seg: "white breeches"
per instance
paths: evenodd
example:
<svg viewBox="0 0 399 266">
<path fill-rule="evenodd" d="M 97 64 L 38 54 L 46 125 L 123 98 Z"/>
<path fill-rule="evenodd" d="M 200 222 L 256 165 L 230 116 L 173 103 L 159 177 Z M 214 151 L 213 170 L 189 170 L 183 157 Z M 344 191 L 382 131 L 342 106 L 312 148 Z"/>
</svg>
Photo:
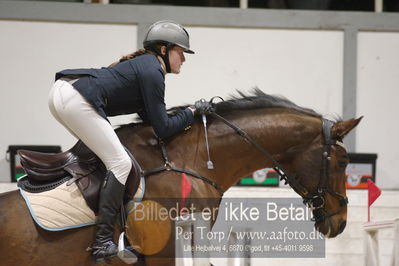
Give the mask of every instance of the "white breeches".
<svg viewBox="0 0 399 266">
<path fill-rule="evenodd" d="M 96 111 L 69 82 L 62 80 L 57 80 L 50 91 L 49 100 L 49 108 L 54 117 L 73 135 L 84 142 L 86 146 L 92 150 L 102 161 L 108 170 L 113 172 L 116 178 L 120 183 L 125 184 L 132 165 L 131 160 L 109 122 L 98 114 Z"/>
</svg>

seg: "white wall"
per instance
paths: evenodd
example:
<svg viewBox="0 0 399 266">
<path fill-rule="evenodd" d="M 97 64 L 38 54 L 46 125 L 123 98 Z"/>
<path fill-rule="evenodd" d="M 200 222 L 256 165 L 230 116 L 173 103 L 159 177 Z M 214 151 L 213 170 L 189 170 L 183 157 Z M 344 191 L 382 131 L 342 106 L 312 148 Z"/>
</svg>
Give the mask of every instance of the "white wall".
<svg viewBox="0 0 399 266">
<path fill-rule="evenodd" d="M 248 91 L 256 85 L 268 93 L 284 95 L 298 104 L 312 108 L 325 115 L 342 114 L 342 91 L 343 35 L 342 31 L 288 30 L 245 28 L 187 27 L 190 33 L 192 49 L 196 51 L 196 55 L 187 55 L 180 75 L 168 75 L 166 98 L 168 106 L 191 103 L 198 99 L 219 95 L 225 98 L 236 89 Z M 4 156 L 8 145 L 28 144 L 43 145 L 62 145 L 64 151 L 76 141 L 52 117 L 47 108 L 47 95 L 56 71 L 67 68 L 105 66 L 122 56 L 136 49 L 137 27 L 132 25 L 15 21 L 2 20 L 0 24 L 0 58 L 1 76 L 0 121 L 2 128 L 0 135 L 0 181 L 9 181 L 9 165 Z M 397 119 L 394 115 L 399 110 L 395 103 L 398 93 L 395 87 L 399 80 L 398 70 L 399 54 L 398 49 L 399 33 L 360 32 L 358 43 L 358 90 L 357 113 L 365 116 L 357 131 L 357 152 L 378 153 L 377 168 L 377 184 L 384 188 L 399 188 L 399 180 L 396 176 L 399 166 L 396 162 L 395 150 L 399 147 L 399 141 L 394 136 L 398 129 Z M 132 121 L 132 116 L 111 120 L 116 124 Z"/>
<path fill-rule="evenodd" d="M 80 24 L 74 23 L 44 22 L 0 21 L 0 78 L 1 82 L 0 89 L 1 93 L 0 102 L 0 122 L 1 126 L 0 139 L 0 181 L 10 181 L 9 163 L 5 161 L 5 155 L 8 145 L 62 145 L 64 150 L 70 147 L 76 140 L 51 116 L 47 106 L 47 94 L 54 80 L 55 72 L 66 68 L 89 67 L 98 67 L 105 66 L 117 60 L 121 56 L 136 50 L 137 29 L 135 25 Z"/>
<path fill-rule="evenodd" d="M 196 53 L 195 55 L 188 55 L 180 76 L 168 76 L 168 95 L 172 96 L 173 91 L 178 90 L 182 93 L 167 99 L 172 104 L 177 104 L 181 97 L 186 98 L 190 95 L 191 99 L 208 98 L 217 95 L 224 97 L 238 89 L 247 91 L 256 86 L 268 93 L 283 95 L 300 105 L 311 107 L 325 115 L 333 113 L 342 114 L 342 72 L 343 50 L 343 34 L 339 31 L 255 29 L 221 28 L 187 27 L 192 41 L 191 46 Z"/>
<path fill-rule="evenodd" d="M 376 178 L 379 186 L 383 188 L 399 188 L 399 163 L 398 159 L 399 141 L 398 137 L 399 127 L 398 119 L 399 109 L 398 101 L 399 97 L 399 92 L 398 88 L 399 80 L 399 33 L 389 32 L 360 32 L 358 36 L 358 83 L 357 114 L 365 116 L 357 130 L 357 151 L 378 153 Z"/>
<path fill-rule="evenodd" d="M 341 114 L 342 106 L 342 72 L 343 36 L 341 31 L 284 30 L 188 27 L 195 55 L 188 55 L 181 74 L 167 76 L 167 106 L 191 103 L 200 98 L 209 98 L 216 95 L 224 97 L 238 89 L 247 91 L 256 85 L 268 93 L 283 95 L 301 105 L 313 108 L 324 114 Z M 62 145 L 64 150 L 72 146 L 75 141 L 52 117 L 47 106 L 47 95 L 53 81 L 55 71 L 67 68 L 106 66 L 120 57 L 136 49 L 137 26 L 131 25 L 89 24 L 48 22 L 0 21 L 0 34 L 2 41 L 0 52 L 0 61 L 2 80 L 1 114 L 0 121 L 3 126 L 0 142 L 0 181 L 8 181 L 10 177 L 8 164 L 3 157 L 8 145 L 29 144 L 42 145 Z M 114 124 L 131 121 L 132 117 L 128 116 L 120 119 L 112 119 Z"/>
</svg>

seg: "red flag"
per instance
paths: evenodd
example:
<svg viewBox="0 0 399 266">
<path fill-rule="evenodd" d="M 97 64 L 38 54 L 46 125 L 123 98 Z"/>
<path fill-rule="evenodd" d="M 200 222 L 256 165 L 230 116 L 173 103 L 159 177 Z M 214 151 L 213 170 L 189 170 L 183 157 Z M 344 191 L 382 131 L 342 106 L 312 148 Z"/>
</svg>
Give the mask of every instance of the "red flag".
<svg viewBox="0 0 399 266">
<path fill-rule="evenodd" d="M 374 182 L 370 179 L 367 180 L 368 184 L 368 206 L 371 206 L 377 198 L 381 195 L 381 191 L 379 187 L 376 186 Z"/>
<path fill-rule="evenodd" d="M 191 183 L 190 183 L 188 178 L 185 173 L 182 173 L 181 186 L 181 202 L 180 215 L 183 215 L 184 213 L 182 211 L 184 207 L 184 203 L 186 198 L 187 198 L 191 191 Z"/>
<path fill-rule="evenodd" d="M 380 188 L 377 187 L 371 179 L 366 180 L 368 181 L 368 222 L 370 222 L 370 207 L 374 202 L 381 194 L 381 192 Z"/>
</svg>

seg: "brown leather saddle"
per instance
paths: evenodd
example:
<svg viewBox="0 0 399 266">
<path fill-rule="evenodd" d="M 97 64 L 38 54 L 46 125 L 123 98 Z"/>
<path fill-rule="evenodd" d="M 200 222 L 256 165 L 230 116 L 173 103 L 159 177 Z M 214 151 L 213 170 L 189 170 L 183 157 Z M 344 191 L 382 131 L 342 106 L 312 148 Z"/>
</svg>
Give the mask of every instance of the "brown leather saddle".
<svg viewBox="0 0 399 266">
<path fill-rule="evenodd" d="M 26 150 L 19 150 L 18 154 L 21 160 L 21 164 L 26 172 L 28 181 L 34 184 L 39 184 L 58 183 L 63 183 L 64 179 L 68 181 L 67 185 L 75 181 L 88 205 L 95 213 L 98 213 L 98 202 L 101 185 L 106 173 L 106 168 L 102 162 L 80 139 L 70 150 L 56 154 L 43 153 Z M 132 168 L 127 180 L 125 195 L 132 199 L 140 183 L 140 179 L 142 171 L 140 166 L 132 154 L 125 148 L 127 152 L 132 160 Z"/>
</svg>

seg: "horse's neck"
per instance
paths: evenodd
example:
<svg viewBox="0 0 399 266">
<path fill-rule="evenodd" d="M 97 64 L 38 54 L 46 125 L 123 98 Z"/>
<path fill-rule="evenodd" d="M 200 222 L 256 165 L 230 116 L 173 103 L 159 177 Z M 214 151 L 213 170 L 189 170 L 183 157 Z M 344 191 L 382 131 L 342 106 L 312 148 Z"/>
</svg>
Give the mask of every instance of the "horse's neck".
<svg viewBox="0 0 399 266">
<path fill-rule="evenodd" d="M 233 185 L 237 183 L 240 178 L 247 176 L 259 169 L 273 166 L 270 160 L 260 153 L 257 149 L 247 142 L 232 129 L 220 121 L 214 119 L 208 126 L 210 156 L 215 168 L 211 170 L 207 169 L 207 163 L 208 159 L 205 142 L 204 129 L 201 123 L 198 119 L 191 129 L 177 136 L 173 140 L 168 142 L 166 147 L 170 160 L 177 167 L 195 172 L 214 181 L 226 190 Z M 321 124 L 320 119 L 293 112 L 289 112 L 276 108 L 266 110 L 259 110 L 243 111 L 239 114 L 225 116 L 229 121 L 243 130 L 260 145 L 281 162 L 286 162 L 288 153 L 298 147 L 309 145 L 321 132 Z M 118 134 L 122 141 L 133 153 L 137 158 L 142 167 L 146 170 L 162 166 L 164 162 L 152 131 L 148 126 L 143 128 L 121 130 Z"/>
<path fill-rule="evenodd" d="M 255 110 L 243 112 L 236 116 L 230 116 L 229 121 L 243 130 L 261 146 L 274 156 L 277 160 L 288 163 L 289 156 L 292 156 L 292 151 L 299 151 L 309 145 L 321 133 L 321 123 L 318 118 L 307 116 L 293 112 L 282 112 L 278 109 L 270 110 Z M 216 169 L 212 170 L 206 169 L 207 156 L 202 129 L 198 135 L 198 146 L 196 150 L 197 155 L 193 161 L 193 169 L 200 171 L 204 175 L 210 177 L 226 190 L 233 185 L 237 183 L 240 178 L 247 176 L 260 169 L 274 166 L 270 160 L 263 155 L 253 146 L 220 121 L 215 121 L 208 127 L 211 158 Z"/>
</svg>

